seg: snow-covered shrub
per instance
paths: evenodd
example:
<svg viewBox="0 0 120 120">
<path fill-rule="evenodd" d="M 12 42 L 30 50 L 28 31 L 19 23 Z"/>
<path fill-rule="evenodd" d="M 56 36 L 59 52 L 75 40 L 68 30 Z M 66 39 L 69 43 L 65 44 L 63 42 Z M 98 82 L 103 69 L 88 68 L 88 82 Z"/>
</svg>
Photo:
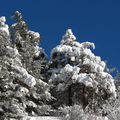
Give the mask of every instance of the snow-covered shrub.
<svg viewBox="0 0 120 120">
<path fill-rule="evenodd" d="M 76 105 L 72 106 L 65 106 L 60 108 L 60 109 L 62 112 L 63 113 L 62 120 L 108 120 L 108 118 L 106 117 L 97 116 L 93 114 L 91 114 L 84 112 L 83 108 L 81 108 L 83 107 L 79 105 Z"/>
<path fill-rule="evenodd" d="M 63 113 L 63 120 L 74 120 L 72 119 L 77 120 L 84 120 L 85 114 L 82 108 L 82 106 L 76 105 L 72 106 L 65 106 L 62 108 L 63 107 L 60 108 Z"/>
</svg>

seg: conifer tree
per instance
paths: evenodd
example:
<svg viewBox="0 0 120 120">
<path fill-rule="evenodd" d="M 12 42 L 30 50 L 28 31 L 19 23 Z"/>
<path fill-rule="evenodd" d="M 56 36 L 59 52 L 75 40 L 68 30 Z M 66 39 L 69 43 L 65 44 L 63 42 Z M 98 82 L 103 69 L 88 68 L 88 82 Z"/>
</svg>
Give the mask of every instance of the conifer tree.
<svg viewBox="0 0 120 120">
<path fill-rule="evenodd" d="M 51 95 L 49 92 L 49 86 L 46 82 L 42 81 L 46 78 L 41 74 L 45 73 L 42 70 L 46 64 L 46 57 L 44 52 L 42 48 L 39 48 L 38 44 L 40 36 L 39 33 L 34 32 L 27 29 L 26 28 L 26 24 L 24 27 L 23 23 L 27 24 L 22 20 L 21 14 L 17 11 L 15 14 L 14 18 L 16 19 L 16 23 L 12 25 L 9 30 L 9 26 L 5 24 L 5 17 L 1 17 L 0 20 L 0 72 L 0 117 L 1 119 L 8 118 L 6 119 L 13 118 L 17 118 L 23 116 L 30 115 L 41 115 L 41 108 L 42 106 L 47 104 L 47 101 L 51 100 Z"/>
<path fill-rule="evenodd" d="M 100 102 L 104 101 L 110 99 L 108 98 L 116 97 L 115 87 L 113 78 L 109 73 L 105 72 L 105 67 L 106 65 L 104 61 L 102 61 L 100 57 L 94 55 L 91 50 L 90 47 L 95 48 L 94 43 L 88 42 L 86 42 L 80 43 L 76 41 L 76 37 L 73 34 L 71 29 L 68 29 L 62 39 L 60 45 L 59 45 L 54 48 L 53 49 L 51 53 L 51 57 L 49 73 L 51 73 L 51 75 L 49 79 L 49 83 L 51 84 L 52 88 L 51 90 L 53 94 L 53 96 L 57 98 L 56 102 L 52 103 L 54 107 L 62 105 L 70 105 L 70 106 L 74 104 L 82 104 L 84 109 L 92 100 L 96 99 Z M 101 103 L 97 103 L 98 107 Z"/>
<path fill-rule="evenodd" d="M 12 25 L 11 26 L 10 28 L 12 41 L 13 45 L 15 44 L 19 52 L 22 56 L 22 61 L 24 68 L 26 68 L 29 73 L 38 78 L 42 78 L 44 75 L 45 70 L 47 62 L 47 56 L 42 48 L 39 47 L 40 34 L 37 32 L 32 31 L 28 29 L 28 25 L 26 23 L 23 19 L 23 18 L 22 14 L 17 11 L 16 11 L 14 15 L 11 17 L 17 22 Z"/>
</svg>

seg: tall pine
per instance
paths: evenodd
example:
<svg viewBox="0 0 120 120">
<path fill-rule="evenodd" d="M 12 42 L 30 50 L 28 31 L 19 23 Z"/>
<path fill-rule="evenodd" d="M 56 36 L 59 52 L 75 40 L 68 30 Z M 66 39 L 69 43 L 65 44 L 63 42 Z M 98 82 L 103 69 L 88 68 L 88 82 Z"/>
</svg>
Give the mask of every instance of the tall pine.
<svg viewBox="0 0 120 120">
<path fill-rule="evenodd" d="M 0 20 L 0 73 L 0 118 L 17 118 L 28 115 L 32 115 L 36 116 L 41 115 L 42 111 L 41 112 L 41 107 L 47 104 L 47 101 L 51 100 L 51 95 L 49 92 L 49 85 L 45 82 L 42 80 L 46 79 L 44 75 L 44 70 L 47 61 L 46 56 L 43 49 L 39 47 L 39 41 L 40 37 L 39 33 L 31 31 L 29 31 L 27 25 L 24 21 L 21 14 L 17 11 L 16 11 L 14 16 L 13 17 L 16 21 L 15 25 L 14 23 L 10 28 L 5 23 L 5 17 L 1 17 Z"/>
</svg>

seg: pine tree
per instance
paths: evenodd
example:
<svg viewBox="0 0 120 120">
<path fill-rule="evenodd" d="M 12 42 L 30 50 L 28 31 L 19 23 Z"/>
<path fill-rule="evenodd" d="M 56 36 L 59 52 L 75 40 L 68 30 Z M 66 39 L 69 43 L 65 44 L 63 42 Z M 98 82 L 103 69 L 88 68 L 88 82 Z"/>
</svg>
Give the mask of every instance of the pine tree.
<svg viewBox="0 0 120 120">
<path fill-rule="evenodd" d="M 31 73 L 34 77 L 41 78 L 41 80 L 44 76 L 44 74 L 47 62 L 47 57 L 43 49 L 39 47 L 39 43 L 40 35 L 38 32 L 36 32 L 28 30 L 28 25 L 26 23 L 23 19 L 22 14 L 17 11 L 16 11 L 14 15 L 11 17 L 15 19 L 13 20 L 16 20 L 16 23 L 12 25 L 11 26 L 10 28 L 12 41 L 13 45 L 15 44 L 19 52 L 22 56 L 22 61 L 24 68 L 26 68 L 29 73 L 30 71 L 30 75 Z"/>
<path fill-rule="evenodd" d="M 46 56 L 42 48 L 39 48 L 38 44 L 40 36 L 39 33 L 34 32 L 27 29 L 26 30 L 26 25 L 22 26 L 24 22 L 26 24 L 22 19 L 21 14 L 17 11 L 15 14 L 14 18 L 18 21 L 9 28 L 5 23 L 5 17 L 1 17 L 0 20 L 0 45 L 1 43 L 0 50 L 0 117 L 1 119 L 8 118 L 17 118 L 23 116 L 30 115 L 41 115 L 41 108 L 42 106 L 47 104 L 47 101 L 51 100 L 51 95 L 49 92 L 49 86 L 46 82 L 42 81 L 46 78 L 42 75 L 45 72 L 41 70 L 45 67 L 46 63 Z"/>
<path fill-rule="evenodd" d="M 86 42 L 80 43 L 76 41 L 76 37 L 73 34 L 71 29 L 68 29 L 62 39 L 60 45 L 59 45 L 54 48 L 53 49 L 51 53 L 51 57 L 49 73 L 51 73 L 51 75 L 49 79 L 49 83 L 51 84 L 51 91 L 53 95 L 53 96 L 57 98 L 56 103 L 55 100 L 52 106 L 57 107 L 61 105 L 70 105 L 70 106 L 74 104 L 82 104 L 84 109 L 91 101 L 92 101 L 96 99 L 102 101 L 100 102 L 110 99 L 108 98 L 116 97 L 115 87 L 113 78 L 109 73 L 105 72 L 105 67 L 106 65 L 104 61 L 102 61 L 100 57 L 94 55 L 90 49 L 90 47 L 95 48 L 94 44 L 90 42 Z M 101 103 L 97 103 L 98 107 Z"/>
</svg>

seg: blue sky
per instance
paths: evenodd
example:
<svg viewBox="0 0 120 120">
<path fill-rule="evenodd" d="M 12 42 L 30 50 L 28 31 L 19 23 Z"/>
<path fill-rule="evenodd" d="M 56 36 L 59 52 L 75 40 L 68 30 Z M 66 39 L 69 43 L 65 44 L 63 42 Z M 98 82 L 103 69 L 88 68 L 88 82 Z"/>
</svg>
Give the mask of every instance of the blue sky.
<svg viewBox="0 0 120 120">
<path fill-rule="evenodd" d="M 7 19 L 7 23 L 12 25 L 13 21 L 9 17 L 17 10 L 23 13 L 24 17 L 30 28 L 32 30 L 36 31 L 40 33 L 42 37 L 42 41 L 41 46 L 44 48 L 48 55 L 50 54 L 50 50 L 58 44 L 59 44 L 63 34 L 65 33 L 66 29 L 71 28 L 76 36 L 78 41 L 80 42 L 87 41 L 94 42 L 96 46 L 96 48 L 94 52 L 95 54 L 101 56 L 103 60 L 107 60 L 109 64 L 120 69 L 120 36 L 120 0 L 1 0 L 0 5 L 0 16 L 6 15 Z"/>
</svg>

